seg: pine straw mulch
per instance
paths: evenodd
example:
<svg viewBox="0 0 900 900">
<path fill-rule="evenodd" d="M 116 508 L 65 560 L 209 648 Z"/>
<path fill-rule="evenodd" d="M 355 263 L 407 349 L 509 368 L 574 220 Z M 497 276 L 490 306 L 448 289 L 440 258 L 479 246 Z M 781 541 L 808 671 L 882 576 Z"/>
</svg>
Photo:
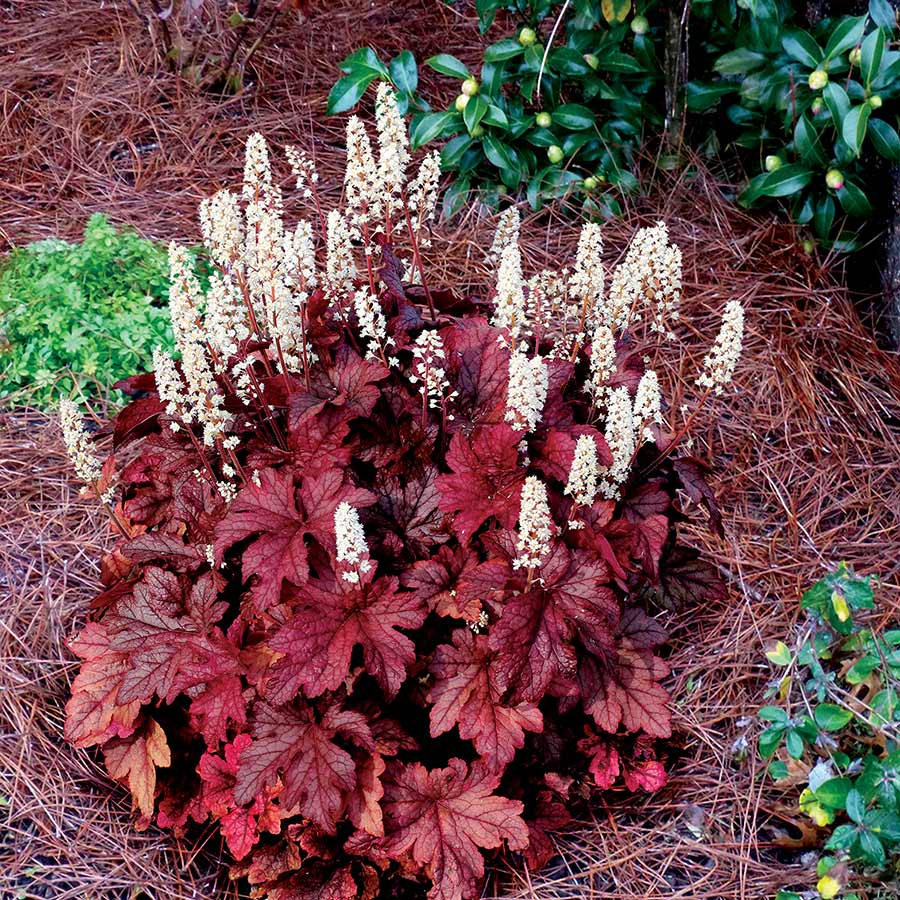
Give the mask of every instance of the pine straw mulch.
<svg viewBox="0 0 900 900">
<path fill-rule="evenodd" d="M 842 558 L 885 579 L 880 598 L 885 620 L 900 615 L 900 367 L 896 358 L 879 351 L 834 275 L 798 251 L 792 230 L 745 214 L 723 200 L 711 175 L 662 176 L 605 232 L 610 264 L 621 254 L 633 229 L 664 217 L 685 256 L 685 344 L 671 346 L 664 382 L 673 398 L 670 421 L 677 421 L 682 402 L 690 403 L 692 375 L 727 299 L 742 299 L 748 307 L 748 335 L 736 393 L 719 399 L 697 420 L 695 451 L 715 464 L 727 537 L 710 540 L 700 524 L 689 526 L 690 537 L 715 559 L 732 587 L 727 601 L 670 615 L 677 732 L 668 788 L 648 798 L 612 794 L 579 829 L 559 839 L 560 861 L 543 873 L 504 872 L 490 887 L 499 897 L 762 900 L 784 885 L 810 883 L 801 848 L 787 846 L 803 835 L 789 795 L 769 783 L 752 751 L 746 763 L 734 759 L 734 741 L 756 738 L 753 715 L 770 675 L 763 648 L 791 633 L 798 618 L 797 596 L 832 563 Z M 239 179 L 241 142 L 250 130 L 261 130 L 276 144 L 303 142 L 330 82 L 317 62 L 326 46 L 332 59 L 366 42 L 395 51 L 408 43 L 422 57 L 477 37 L 472 21 L 431 0 L 369 5 L 344 0 L 277 36 L 258 59 L 257 90 L 224 102 L 197 96 L 166 74 L 143 72 L 147 42 L 121 6 L 108 5 L 102 17 L 88 0 L 33 0 L 31 22 L 0 7 L 0 34 L 16 52 L 4 61 L 0 153 L 11 161 L 0 180 L 3 226 L 14 244 L 55 233 L 72 237 L 90 212 L 104 211 L 152 236 L 197 239 L 194 210 L 201 195 Z M 109 783 L 93 753 L 74 752 L 61 741 L 62 709 L 75 668 L 64 642 L 77 630 L 96 583 L 104 526 L 94 506 L 79 499 L 53 424 L 34 412 L 9 412 L 0 417 L 0 567 L 6 595 L 0 610 L 0 897 L 109 900 L 141 895 L 161 900 L 236 895 L 219 872 L 219 844 L 211 829 L 185 841 L 158 832 L 134 833 L 125 792 Z M 491 225 L 472 210 L 452 231 L 438 234 L 431 254 L 433 279 L 485 289 L 490 279 L 481 264 Z M 578 230 L 558 212 L 532 217 L 522 228 L 529 269 L 571 261 Z M 316 120 L 314 143 L 329 194 L 339 192 L 343 120 Z"/>
</svg>

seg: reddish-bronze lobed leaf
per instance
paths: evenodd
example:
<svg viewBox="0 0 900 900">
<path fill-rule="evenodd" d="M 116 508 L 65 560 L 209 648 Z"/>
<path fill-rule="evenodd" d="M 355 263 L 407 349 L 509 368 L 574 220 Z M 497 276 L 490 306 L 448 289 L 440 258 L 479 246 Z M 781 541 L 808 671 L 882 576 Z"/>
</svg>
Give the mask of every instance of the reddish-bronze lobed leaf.
<svg viewBox="0 0 900 900">
<path fill-rule="evenodd" d="M 333 705 L 319 720 L 311 706 L 305 704 L 277 707 L 258 701 L 252 715 L 253 741 L 239 756 L 234 796 L 239 805 L 247 805 L 263 790 L 274 785 L 279 775 L 285 787 L 280 801 L 287 810 L 298 804 L 302 813 L 329 834 L 334 834 L 341 807 L 357 784 L 356 767 L 351 754 L 334 740 L 340 736 L 370 752 L 374 747 L 370 730 L 364 716 Z"/>
<path fill-rule="evenodd" d="M 455 513 L 454 530 L 461 541 L 467 541 L 485 521 L 492 517 L 503 527 L 508 529 L 514 526 L 519 514 L 519 497 L 526 473 L 518 461 L 518 446 L 522 436 L 508 425 L 504 423 L 477 428 L 470 437 L 459 431 L 453 436 L 446 460 L 453 474 L 439 476 L 436 481 L 441 494 L 440 507 L 443 512 Z"/>
<path fill-rule="evenodd" d="M 125 782 L 131 791 L 134 807 L 141 813 L 143 824 L 148 824 L 153 814 L 157 780 L 157 767 L 168 767 L 171 763 L 171 754 L 164 732 L 155 720 L 148 718 L 139 728 L 128 737 L 114 738 L 104 745 L 104 755 L 108 772 L 112 778 Z"/>
<path fill-rule="evenodd" d="M 493 664 L 494 654 L 489 648 L 487 635 L 473 635 L 469 629 L 461 628 L 453 632 L 451 643 L 438 646 L 431 669 L 436 679 L 428 698 L 433 705 L 430 713 L 431 735 L 435 737 L 458 725 L 461 738 L 471 741 L 491 771 L 502 771 L 524 744 L 524 731 L 540 731 L 543 727 L 543 718 L 537 707 L 530 703 L 507 705 L 502 702 L 502 693 Z"/>
<path fill-rule="evenodd" d="M 500 423 L 504 420 L 508 375 L 508 355 L 498 344 L 498 330 L 489 326 L 484 319 L 475 317 L 463 320 L 442 332 L 446 351 L 450 379 L 459 395 L 454 405 L 455 419 L 449 424 L 456 430 L 484 424 Z"/>
<path fill-rule="evenodd" d="M 300 607 L 291 621 L 278 631 L 270 641 L 272 649 L 285 655 L 271 668 L 266 694 L 275 703 L 289 702 L 302 688 L 306 696 L 315 697 L 327 690 L 335 690 L 348 675 L 354 646 L 361 645 L 367 670 L 376 678 L 388 697 L 395 695 L 406 676 L 406 668 L 416 658 L 413 641 L 396 629 L 413 629 L 421 625 L 427 613 L 426 605 L 413 593 L 397 592 L 397 578 L 383 578 L 364 585 L 350 585 L 343 581 L 311 582 L 295 592 L 294 600 Z"/>
<path fill-rule="evenodd" d="M 426 871 L 433 883 L 428 900 L 459 900 L 477 894 L 485 863 L 478 848 L 497 849 L 505 839 L 511 849 L 520 850 L 528 845 L 528 830 L 521 817 L 522 803 L 494 794 L 501 779 L 477 762 L 469 769 L 462 760 L 453 758 L 446 768 L 429 770 L 420 764 L 392 764 L 386 784 L 385 802 L 386 848 L 389 855 L 402 860 L 408 852 Z"/>
</svg>

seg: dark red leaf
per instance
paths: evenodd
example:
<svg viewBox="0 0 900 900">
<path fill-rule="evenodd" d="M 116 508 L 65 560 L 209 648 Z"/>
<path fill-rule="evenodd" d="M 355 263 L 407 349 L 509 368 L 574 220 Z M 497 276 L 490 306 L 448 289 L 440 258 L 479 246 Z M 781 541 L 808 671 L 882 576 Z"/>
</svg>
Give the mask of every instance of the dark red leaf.
<svg viewBox="0 0 900 900">
<path fill-rule="evenodd" d="M 461 759 L 451 759 L 447 768 L 429 770 L 418 763 L 390 766 L 385 795 L 386 848 L 391 857 L 403 860 L 408 852 L 433 881 L 428 900 L 461 900 L 478 894 L 480 878 L 484 875 L 484 861 L 478 848 L 497 849 L 505 839 L 512 850 L 523 850 L 528 844 L 528 830 L 521 817 L 522 804 L 493 793 L 499 785 L 500 776 L 490 773 L 477 762 L 469 769 Z"/>
<path fill-rule="evenodd" d="M 687 548 L 676 548 L 673 552 L 667 555 L 661 564 L 660 577 L 663 597 L 672 608 L 681 609 L 692 607 L 708 602 L 726 600 L 727 590 L 716 569 L 712 564 L 700 558 L 699 551 Z"/>
<path fill-rule="evenodd" d="M 470 437 L 459 432 L 454 435 L 447 456 L 447 463 L 454 474 L 439 476 L 436 481 L 441 494 L 440 507 L 444 512 L 455 513 L 454 528 L 461 541 L 468 540 L 488 518 L 493 517 L 505 528 L 510 529 L 515 525 L 519 511 L 519 497 L 526 473 L 518 463 L 518 445 L 522 436 L 505 423 L 476 429 Z"/>
<path fill-rule="evenodd" d="M 490 649 L 486 635 L 474 636 L 468 628 L 454 630 L 451 645 L 443 644 L 438 647 L 431 668 L 435 681 L 428 699 L 433 705 L 430 712 L 431 734 L 433 738 L 458 725 L 460 737 L 473 741 L 475 748 L 492 771 L 502 771 L 524 744 L 524 731 L 541 731 L 544 719 L 537 707 L 530 703 L 507 705 L 501 702 L 502 694 L 492 663 L 494 655 Z"/>
<path fill-rule="evenodd" d="M 447 355 L 447 365 L 450 379 L 459 395 L 453 405 L 455 419 L 450 423 L 451 429 L 503 422 L 504 418 L 508 377 L 509 353 L 498 344 L 499 330 L 489 326 L 484 319 L 475 317 L 463 320 L 442 332 Z"/>
<path fill-rule="evenodd" d="M 710 525 L 714 532 L 720 536 L 724 534 L 721 516 L 716 501 L 714 492 L 707 481 L 707 476 L 710 470 L 708 466 L 700 460 L 694 457 L 680 457 L 673 460 L 673 467 L 686 494 L 692 502 L 704 505 L 708 512 Z"/>
</svg>

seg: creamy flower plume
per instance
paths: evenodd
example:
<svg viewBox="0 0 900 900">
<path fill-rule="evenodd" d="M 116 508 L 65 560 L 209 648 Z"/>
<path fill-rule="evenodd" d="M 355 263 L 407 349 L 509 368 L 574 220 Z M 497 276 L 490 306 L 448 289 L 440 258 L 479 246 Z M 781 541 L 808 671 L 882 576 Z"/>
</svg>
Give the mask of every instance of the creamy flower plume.
<svg viewBox="0 0 900 900">
<path fill-rule="evenodd" d="M 408 207 L 410 212 L 414 218 L 414 225 L 418 233 L 426 224 L 434 220 L 438 194 L 438 190 L 441 171 L 441 157 L 439 151 L 432 151 L 423 159 L 417 174 L 410 184 Z"/>
<path fill-rule="evenodd" d="M 600 470 L 595 439 L 590 435 L 580 435 L 577 440 L 572 464 L 564 491 L 566 495 L 571 496 L 577 506 L 590 506 L 594 501 L 598 492 L 598 482 L 600 475 Z"/>
<path fill-rule="evenodd" d="M 273 184 L 267 144 L 263 136 L 259 133 L 253 133 L 248 137 L 245 148 L 245 160 L 242 196 L 247 202 L 259 202 L 267 204 L 271 201 Z"/>
<path fill-rule="evenodd" d="M 502 257 L 504 250 L 511 244 L 518 244 L 520 229 L 520 215 L 517 207 L 509 207 L 501 213 L 493 241 L 487 257 L 495 262 L 499 261 Z"/>
<path fill-rule="evenodd" d="M 79 479 L 87 485 L 95 486 L 102 474 L 102 466 L 94 453 L 91 440 L 83 424 L 82 418 L 77 406 L 69 399 L 61 399 L 59 407 L 60 424 L 68 456 Z M 109 487 L 102 496 L 104 502 L 110 503 L 114 492 Z"/>
<path fill-rule="evenodd" d="M 194 273 L 192 256 L 186 248 L 171 242 L 168 249 L 170 281 L 169 296 L 169 309 L 173 332 L 177 344 L 194 341 L 203 341 L 205 336 L 199 309 L 203 296 L 199 283 Z"/>
<path fill-rule="evenodd" d="M 305 150 L 301 150 L 293 146 L 287 146 L 285 151 L 288 162 L 296 179 L 296 188 L 301 191 L 304 198 L 310 198 L 313 193 L 314 187 L 320 179 L 314 163 Z"/>
<path fill-rule="evenodd" d="M 680 270 L 681 252 L 673 253 L 669 251 L 668 230 L 664 222 L 659 222 L 655 227 L 639 229 L 631 241 L 624 260 L 614 271 L 604 318 L 605 323 L 615 329 L 626 329 L 635 321 L 641 318 L 641 310 L 645 307 L 654 307 L 658 319 L 661 312 L 676 310 L 680 294 L 681 275 Z"/>
<path fill-rule="evenodd" d="M 513 568 L 525 568 L 531 570 L 539 567 L 550 553 L 554 529 L 548 499 L 546 487 L 537 476 L 528 476 L 521 492 L 517 549 L 517 556 L 513 562 Z"/>
<path fill-rule="evenodd" d="M 337 550 L 336 555 L 338 562 L 343 564 L 345 569 L 341 574 L 343 579 L 351 583 L 359 583 L 361 573 L 368 573 L 371 569 L 371 563 L 369 559 L 369 550 L 361 522 L 357 510 L 347 502 L 342 502 L 337 507 L 334 517 L 336 544 Z"/>
<path fill-rule="evenodd" d="M 525 322 L 525 300 L 520 251 L 516 243 L 509 243 L 503 251 L 497 277 L 496 294 L 491 324 L 508 332 L 510 345 L 514 347 Z"/>
<path fill-rule="evenodd" d="M 182 346 L 182 364 L 192 416 L 203 426 L 203 442 L 208 446 L 213 446 L 217 440 L 223 437 L 231 419 L 224 406 L 224 398 L 211 369 L 204 347 L 200 343 L 188 342 Z"/>
<path fill-rule="evenodd" d="M 286 233 L 284 237 L 284 260 L 285 276 L 294 287 L 298 287 L 304 291 L 308 291 L 315 287 L 318 281 L 316 268 L 315 241 L 312 225 L 309 221 L 301 220 L 293 230 Z"/>
<path fill-rule="evenodd" d="M 180 430 L 181 425 L 189 425 L 194 421 L 184 382 L 170 354 L 158 347 L 153 349 L 154 377 L 159 398 L 165 405 L 166 412 L 173 420 L 170 424 L 171 430 L 176 431 Z"/>
<path fill-rule="evenodd" d="M 383 206 L 384 189 L 374 158 L 370 141 L 364 125 L 357 116 L 351 116 L 348 121 L 346 130 L 347 164 L 345 174 L 345 192 L 348 217 L 354 225 L 360 226 L 380 223 Z"/>
<path fill-rule="evenodd" d="M 200 202 L 199 215 L 204 242 L 214 263 L 224 269 L 229 269 L 240 265 L 244 240 L 241 210 L 237 195 L 230 191 L 223 190 Z"/>
<path fill-rule="evenodd" d="M 356 275 L 356 268 L 354 263 L 351 233 L 346 221 L 340 210 L 333 210 L 328 214 L 325 279 L 330 306 L 339 310 L 343 309 L 350 295 Z"/>
<path fill-rule="evenodd" d="M 539 340 L 549 336 L 556 338 L 560 333 L 559 327 L 564 318 L 566 297 L 564 282 L 558 273 L 548 270 L 544 270 L 528 280 L 528 291 L 526 313 L 528 326 L 527 330 Z"/>
<path fill-rule="evenodd" d="M 721 328 L 713 346 L 703 360 L 703 370 L 696 382 L 699 386 L 714 390 L 718 395 L 731 381 L 742 350 L 744 323 L 744 311 L 739 301 L 732 300 L 727 303 L 724 311 Z"/>
<path fill-rule="evenodd" d="M 611 329 L 605 325 L 600 325 L 595 328 L 592 338 L 589 365 L 590 376 L 584 388 L 591 394 L 596 405 L 600 405 L 605 397 L 607 390 L 607 385 L 616 368 L 616 359 L 615 340 Z"/>
<path fill-rule="evenodd" d="M 380 81 L 376 92 L 375 114 L 379 148 L 379 158 L 378 171 L 389 212 L 399 211 L 402 207 L 402 196 L 406 181 L 406 170 L 410 160 L 409 145 L 405 123 L 399 111 L 394 90 L 388 82 Z"/>
<path fill-rule="evenodd" d="M 657 375 L 654 370 L 648 369 L 643 375 L 638 385 L 635 396 L 633 414 L 635 429 L 640 431 L 639 438 L 642 443 L 654 441 L 653 433 L 649 427 L 651 423 L 662 423 L 661 406 L 661 393 Z"/>
<path fill-rule="evenodd" d="M 354 296 L 354 306 L 358 321 L 360 333 L 369 343 L 367 354 L 367 358 L 379 358 L 392 365 L 397 361 L 393 358 L 388 358 L 385 349 L 395 341 L 387 335 L 386 322 L 378 298 L 374 296 L 366 289 L 359 289 Z M 374 352 L 377 347 L 378 353 Z"/>
<path fill-rule="evenodd" d="M 533 431 L 540 421 L 548 393 L 549 377 L 547 368 L 542 358 L 538 356 L 530 357 L 524 352 L 516 351 L 510 357 L 505 419 L 516 428 L 526 431 Z"/>
<path fill-rule="evenodd" d="M 636 446 L 636 438 L 632 404 L 627 388 L 623 386 L 609 391 L 607 402 L 607 418 L 604 435 L 612 456 L 612 464 L 604 470 L 601 491 L 606 498 L 613 499 L 618 498 L 620 486 L 627 479 Z"/>
<path fill-rule="evenodd" d="M 575 268 L 569 279 L 568 287 L 570 296 L 578 303 L 579 332 L 588 333 L 597 323 L 603 301 L 604 287 L 604 270 L 602 260 L 602 234 L 600 224 L 588 223 L 583 226 L 578 244 Z"/>
<path fill-rule="evenodd" d="M 422 331 L 414 343 L 412 350 L 414 360 L 413 367 L 413 374 L 409 376 L 410 382 L 418 387 L 419 392 L 426 397 L 429 407 L 435 409 L 440 408 L 445 400 L 455 396 L 456 392 L 450 390 L 451 386 L 447 376 L 445 360 L 446 353 L 440 335 L 435 331 Z"/>
</svg>

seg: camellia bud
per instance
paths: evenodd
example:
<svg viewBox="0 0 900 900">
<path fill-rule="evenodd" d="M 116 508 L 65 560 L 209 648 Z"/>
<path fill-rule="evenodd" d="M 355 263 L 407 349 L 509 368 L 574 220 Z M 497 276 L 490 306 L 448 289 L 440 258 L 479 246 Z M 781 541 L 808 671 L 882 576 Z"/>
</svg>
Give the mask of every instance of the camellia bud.
<svg viewBox="0 0 900 900">
<path fill-rule="evenodd" d="M 552 116 L 546 112 L 541 112 L 536 115 L 535 120 L 537 125 L 542 128 L 549 128 L 552 123 Z"/>
<path fill-rule="evenodd" d="M 463 81 L 461 88 L 462 94 L 471 97 L 478 93 L 479 87 L 478 81 L 473 77 L 469 77 Z"/>
<path fill-rule="evenodd" d="M 551 145 L 547 151 L 547 156 L 551 163 L 556 164 L 560 163 L 564 157 L 563 149 L 557 145 Z"/>
<path fill-rule="evenodd" d="M 465 94 L 461 94 L 456 97 L 455 103 L 455 109 L 459 112 L 463 112 L 468 104 L 470 97 Z"/>
<path fill-rule="evenodd" d="M 583 54 L 583 59 L 591 69 L 596 70 L 599 66 L 599 59 L 596 55 L 591 53 Z"/>
<path fill-rule="evenodd" d="M 861 48 L 857 46 L 852 49 L 849 54 L 849 61 L 851 65 L 855 66 L 859 66 L 861 59 Z"/>
<path fill-rule="evenodd" d="M 802 249 L 807 255 L 811 255 L 815 249 L 815 244 L 813 240 L 809 239 L 802 240 Z"/>
<path fill-rule="evenodd" d="M 525 27 L 520 31 L 518 39 L 521 46 L 532 46 L 536 41 L 536 34 L 535 30 L 529 27 Z"/>
<path fill-rule="evenodd" d="M 643 35 L 647 33 L 649 29 L 649 23 L 646 17 L 642 15 L 637 15 L 632 19 L 630 27 L 633 33 L 637 35 Z"/>
<path fill-rule="evenodd" d="M 871 108 L 876 109 L 880 108 L 883 103 L 882 98 L 877 94 L 871 96 L 868 101 Z"/>
<path fill-rule="evenodd" d="M 827 187 L 834 190 L 840 190 L 844 185 L 844 178 L 842 172 L 837 169 L 830 169 L 826 174 L 825 179 Z"/>
<path fill-rule="evenodd" d="M 591 191 L 597 188 L 598 184 L 597 178 L 593 176 L 587 176 L 583 181 L 583 185 L 586 190 Z"/>
<path fill-rule="evenodd" d="M 828 73 L 823 69 L 816 69 L 809 75 L 808 82 L 809 87 L 813 90 L 821 90 L 826 86 L 829 80 Z"/>
<path fill-rule="evenodd" d="M 811 105 L 811 110 L 814 115 L 819 115 L 823 110 L 825 105 L 822 97 L 816 97 Z"/>
<path fill-rule="evenodd" d="M 779 155 L 767 155 L 764 162 L 765 168 L 767 172 L 774 172 L 784 164 Z"/>
<path fill-rule="evenodd" d="M 472 129 L 470 133 L 472 137 L 477 138 L 483 137 L 485 133 L 484 127 L 479 123 Z"/>
</svg>

